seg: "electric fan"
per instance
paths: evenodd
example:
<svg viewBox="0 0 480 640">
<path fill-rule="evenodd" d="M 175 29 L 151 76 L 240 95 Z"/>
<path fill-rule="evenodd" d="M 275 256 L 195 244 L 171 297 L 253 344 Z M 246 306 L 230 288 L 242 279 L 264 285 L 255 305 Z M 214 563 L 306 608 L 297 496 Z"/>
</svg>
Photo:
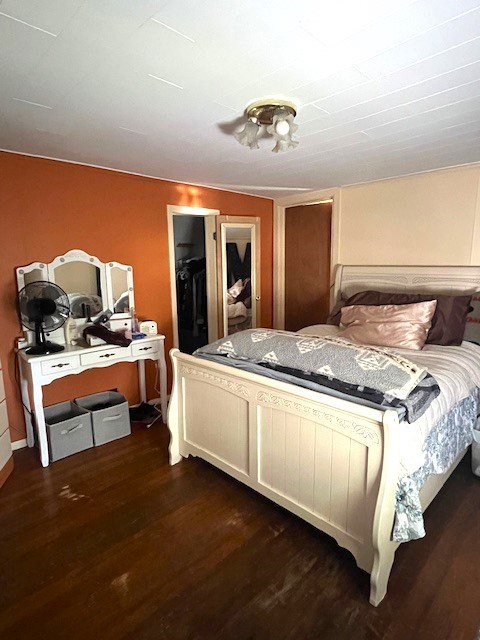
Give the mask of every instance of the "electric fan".
<svg viewBox="0 0 480 640">
<path fill-rule="evenodd" d="M 21 320 L 24 327 L 35 332 L 35 344 L 27 349 L 26 353 L 33 355 L 44 355 L 64 351 L 64 346 L 46 340 L 44 332 L 50 332 L 60 328 L 70 315 L 70 307 L 67 294 L 58 285 L 45 281 L 34 281 L 26 285 L 19 293 L 19 305 Z"/>
</svg>

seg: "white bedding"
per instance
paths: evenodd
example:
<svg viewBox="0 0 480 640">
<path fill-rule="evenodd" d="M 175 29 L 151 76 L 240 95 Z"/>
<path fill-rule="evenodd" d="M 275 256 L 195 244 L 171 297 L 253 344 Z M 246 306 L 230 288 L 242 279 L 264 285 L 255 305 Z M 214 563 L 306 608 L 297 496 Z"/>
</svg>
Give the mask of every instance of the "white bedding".
<svg viewBox="0 0 480 640">
<path fill-rule="evenodd" d="M 409 475 L 423 465 L 424 459 L 422 447 L 426 438 L 439 419 L 451 410 L 453 406 L 471 394 L 476 387 L 480 387 L 480 346 L 464 341 L 461 346 L 451 347 L 427 344 L 421 351 L 399 349 L 395 351 L 415 363 L 428 369 L 429 373 L 436 379 L 441 391 L 440 395 L 434 400 L 420 419 L 411 424 L 401 422 L 401 453 L 400 457 L 401 465 L 400 476 Z M 338 327 L 330 325 L 315 325 L 302 329 L 299 333 L 322 336 L 334 334 L 338 336 L 342 332 Z"/>
</svg>

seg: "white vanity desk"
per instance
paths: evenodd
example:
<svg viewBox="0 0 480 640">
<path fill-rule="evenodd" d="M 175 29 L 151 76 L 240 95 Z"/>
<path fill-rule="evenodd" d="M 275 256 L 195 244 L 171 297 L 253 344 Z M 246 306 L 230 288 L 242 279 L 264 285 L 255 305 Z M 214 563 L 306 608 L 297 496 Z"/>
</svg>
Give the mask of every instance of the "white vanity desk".
<svg viewBox="0 0 480 640">
<path fill-rule="evenodd" d="M 137 362 L 138 366 L 139 384 L 141 400 L 146 402 L 145 360 L 153 360 L 159 372 L 162 419 L 166 423 L 167 402 L 166 371 L 163 334 L 134 341 L 127 347 L 118 347 L 105 344 L 93 347 L 66 346 L 64 352 L 41 356 L 28 355 L 23 349 L 18 352 L 19 359 L 22 397 L 27 433 L 27 443 L 30 448 L 34 445 L 34 427 L 31 412 L 33 411 L 38 437 L 41 462 L 44 467 L 49 466 L 49 453 L 43 407 L 43 387 L 58 379 L 69 375 L 78 374 L 89 369 L 106 367 L 121 362 Z"/>
<path fill-rule="evenodd" d="M 64 345 L 64 351 L 42 355 L 28 355 L 24 349 L 18 351 L 22 398 L 26 425 L 28 446 L 34 446 L 34 429 L 36 428 L 42 465 L 49 466 L 49 453 L 43 406 L 43 387 L 60 378 L 80 373 L 89 369 L 106 367 L 121 362 L 137 362 L 141 400 L 146 402 L 145 360 L 154 360 L 159 376 L 159 383 L 162 420 L 166 423 L 167 402 L 166 381 L 166 369 L 163 334 L 132 341 L 128 347 L 121 347 L 105 344 L 94 346 L 66 345 L 62 326 L 45 334 L 47 338 L 55 343 Z M 17 285 L 19 292 L 27 284 L 40 281 L 53 283 L 61 287 L 68 294 L 71 314 L 75 321 L 80 337 L 87 322 L 84 305 L 79 302 L 88 302 L 93 319 L 107 308 L 114 312 L 109 321 L 111 330 L 131 329 L 131 309 L 135 307 L 134 294 L 133 270 L 131 266 L 112 261 L 105 263 L 77 248 L 57 257 L 51 263 L 37 262 L 16 269 Z M 28 344 L 34 344 L 35 338 L 31 331 L 24 331 Z M 78 396 L 73 383 L 71 400 Z"/>
</svg>

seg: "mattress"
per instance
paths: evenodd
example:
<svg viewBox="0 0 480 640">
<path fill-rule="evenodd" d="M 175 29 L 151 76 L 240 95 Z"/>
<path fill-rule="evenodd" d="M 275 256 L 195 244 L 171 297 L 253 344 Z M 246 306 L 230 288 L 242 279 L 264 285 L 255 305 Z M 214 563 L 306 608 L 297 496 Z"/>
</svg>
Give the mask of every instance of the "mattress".
<svg viewBox="0 0 480 640">
<path fill-rule="evenodd" d="M 464 342 L 459 346 L 453 346 L 425 345 L 421 351 L 415 351 L 403 349 L 395 349 L 395 351 L 419 366 L 426 367 L 430 374 L 436 379 L 441 391 L 440 395 L 434 399 L 422 417 L 410 424 L 404 421 L 401 422 L 400 439 L 400 476 L 410 475 L 416 471 L 424 464 L 425 458 L 423 446 L 429 434 L 442 417 L 452 410 L 454 406 L 472 394 L 480 385 L 480 346 L 469 342 Z M 315 325 L 301 329 L 300 333 L 322 336 L 342 333 L 338 327 L 330 325 Z"/>
</svg>

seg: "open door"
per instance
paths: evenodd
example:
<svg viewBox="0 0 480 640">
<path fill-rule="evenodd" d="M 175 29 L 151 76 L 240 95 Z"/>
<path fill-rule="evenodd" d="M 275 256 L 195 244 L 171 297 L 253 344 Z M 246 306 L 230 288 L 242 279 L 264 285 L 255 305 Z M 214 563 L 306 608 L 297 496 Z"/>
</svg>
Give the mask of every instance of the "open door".
<svg viewBox="0 0 480 640">
<path fill-rule="evenodd" d="M 261 301 L 260 290 L 260 219 L 256 217 L 216 216 L 216 227 L 218 290 L 218 330 L 219 336 L 227 336 L 239 331 L 260 326 L 261 321 L 260 308 Z"/>
</svg>

